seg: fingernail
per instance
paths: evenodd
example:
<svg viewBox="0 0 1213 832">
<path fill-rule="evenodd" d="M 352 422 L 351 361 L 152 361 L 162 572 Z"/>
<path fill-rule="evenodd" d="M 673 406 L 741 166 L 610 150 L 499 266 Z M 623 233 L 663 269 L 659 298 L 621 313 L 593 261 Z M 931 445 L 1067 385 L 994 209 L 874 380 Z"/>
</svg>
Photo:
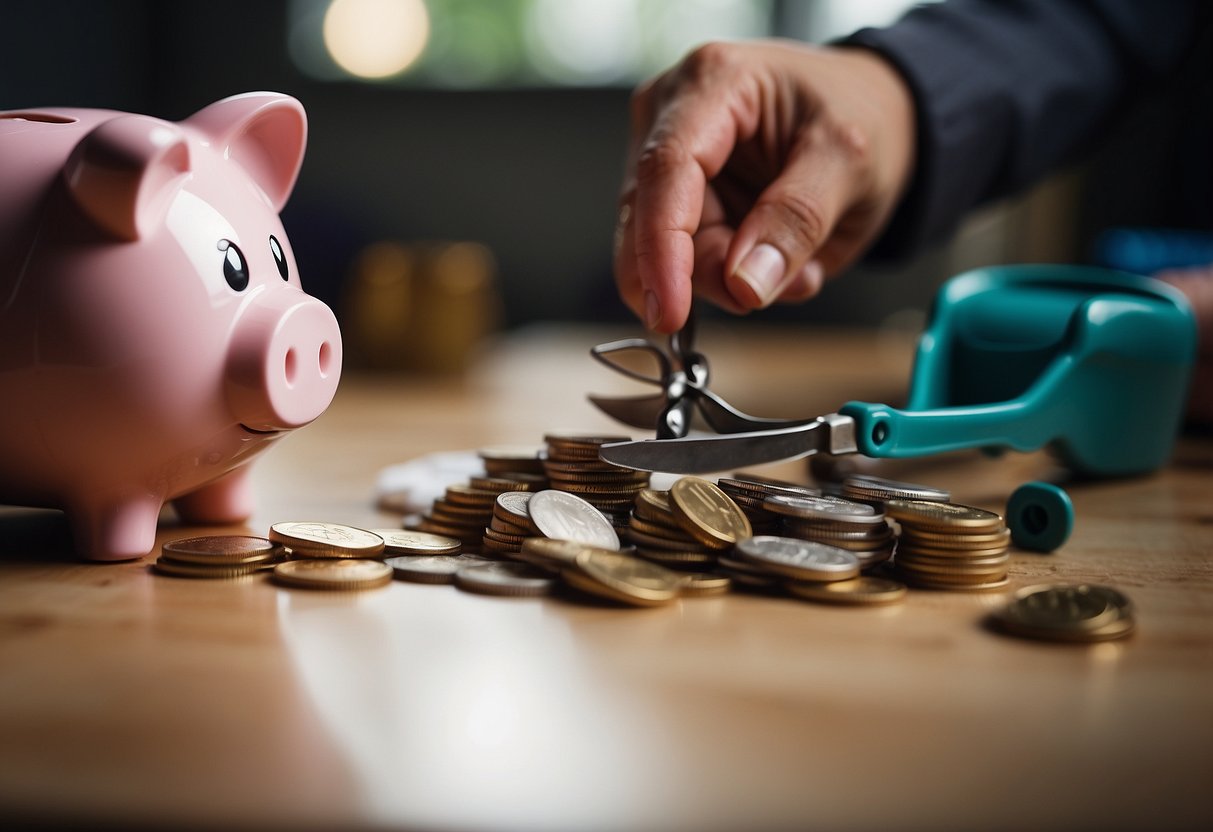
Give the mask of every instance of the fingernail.
<svg viewBox="0 0 1213 832">
<path fill-rule="evenodd" d="M 747 284 L 764 306 L 774 300 L 775 294 L 783 280 L 786 268 L 786 261 L 781 252 L 773 246 L 764 243 L 757 246 L 748 253 L 735 270 L 735 276 Z"/>
<path fill-rule="evenodd" d="M 645 318 L 646 326 L 650 329 L 655 329 L 661 320 L 661 310 L 656 295 L 651 291 L 645 291 Z"/>
</svg>

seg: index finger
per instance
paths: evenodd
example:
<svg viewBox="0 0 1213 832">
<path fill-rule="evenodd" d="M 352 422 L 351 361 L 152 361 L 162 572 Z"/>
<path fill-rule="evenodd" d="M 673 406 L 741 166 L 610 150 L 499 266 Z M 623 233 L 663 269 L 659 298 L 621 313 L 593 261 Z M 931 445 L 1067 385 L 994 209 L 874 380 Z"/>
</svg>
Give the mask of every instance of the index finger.
<svg viewBox="0 0 1213 832">
<path fill-rule="evenodd" d="M 695 262 L 694 235 L 701 225 L 707 182 L 720 172 L 735 147 L 739 136 L 753 131 L 755 119 L 746 117 L 745 109 L 733 100 L 733 89 L 724 89 L 698 72 L 687 82 L 676 84 L 655 119 L 636 156 L 632 240 L 634 251 L 620 254 L 635 257 L 635 266 L 645 295 L 646 325 L 659 332 L 674 332 L 684 324 L 691 306 L 691 280 Z"/>
</svg>

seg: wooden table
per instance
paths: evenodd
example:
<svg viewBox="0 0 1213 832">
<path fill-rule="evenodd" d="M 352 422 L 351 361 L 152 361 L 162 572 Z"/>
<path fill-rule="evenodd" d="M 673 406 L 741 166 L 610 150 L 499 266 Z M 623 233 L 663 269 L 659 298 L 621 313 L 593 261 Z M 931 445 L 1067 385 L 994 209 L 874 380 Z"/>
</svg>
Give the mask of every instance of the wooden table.
<svg viewBox="0 0 1213 832">
<path fill-rule="evenodd" d="M 1078 514 L 1074 537 L 1055 554 L 1013 553 L 1012 587 L 1043 581 L 1097 581 L 1123 589 L 1138 606 L 1139 631 L 1127 641 L 1086 646 L 1039 643 L 998 635 L 982 623 L 1005 596 L 915 591 L 899 606 L 849 610 L 745 593 L 636 611 L 561 599 L 510 600 L 403 582 L 357 596 L 284 589 L 260 577 L 224 582 L 173 579 L 151 573 L 148 559 L 116 565 L 81 564 L 68 555 L 64 522 L 58 513 L 6 510 L 0 518 L 0 817 L 27 821 L 256 828 L 596 829 L 919 828 L 1211 828 L 1213 813 L 1213 442 L 1184 439 L 1170 468 L 1144 479 L 1067 484 Z M 464 378 L 449 381 L 348 375 L 329 412 L 256 463 L 257 512 L 248 527 L 261 534 L 277 519 L 319 519 L 382 527 L 395 519 L 373 508 L 377 471 L 424 454 L 501 443 L 537 443 L 551 429 L 618 430 L 583 400 L 585 392 L 639 392 L 586 357 L 589 345 L 624 333 L 582 329 L 533 329 L 507 337 Z M 910 344 L 897 334 L 775 331 L 736 327 L 703 334 L 718 391 L 750 412 L 787 416 L 826 412 L 847 399 L 896 400 L 909 374 Z M 955 500 L 998 510 L 1019 482 L 1061 475 L 1041 453 L 993 459 L 965 453 L 881 467 L 888 475 L 950 488 Z M 755 470 L 804 479 L 803 460 Z M 163 522 L 157 543 L 203 531 L 172 525 Z"/>
</svg>

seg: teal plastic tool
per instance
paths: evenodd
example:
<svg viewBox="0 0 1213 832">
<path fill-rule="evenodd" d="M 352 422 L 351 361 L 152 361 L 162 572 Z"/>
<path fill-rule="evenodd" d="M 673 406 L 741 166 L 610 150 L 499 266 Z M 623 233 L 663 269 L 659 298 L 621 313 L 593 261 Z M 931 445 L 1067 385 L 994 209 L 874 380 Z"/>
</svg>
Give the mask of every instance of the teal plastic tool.
<svg viewBox="0 0 1213 832">
<path fill-rule="evenodd" d="M 1166 463 L 1182 418 L 1197 341 L 1195 318 L 1183 294 L 1154 279 L 1101 268 L 1047 265 L 985 267 L 953 277 L 939 290 L 929 324 L 920 339 L 906 408 L 852 401 L 835 413 L 815 419 L 776 423 L 729 409 L 729 421 L 716 420 L 717 435 L 606 444 L 599 453 L 605 461 L 639 469 L 687 473 L 718 471 L 821 452 L 842 453 L 858 451 L 873 457 L 914 457 L 968 448 L 1029 451 L 1049 446 L 1070 469 L 1087 476 L 1118 476 L 1145 473 Z M 652 409 L 649 399 L 599 401 L 599 407 L 631 424 L 645 424 L 639 402 Z"/>
<path fill-rule="evenodd" d="M 1097 476 L 1131 475 L 1153 470 L 1167 462 L 1182 417 L 1197 339 L 1194 316 L 1182 293 L 1154 279 L 1099 268 L 1036 265 L 983 268 L 955 277 L 941 288 L 929 325 L 920 339 L 907 406 L 901 410 L 878 404 L 851 402 L 839 411 L 855 420 L 858 450 L 873 457 L 909 457 L 973 447 L 1030 451 L 1049 445 L 1074 472 Z"/>
</svg>

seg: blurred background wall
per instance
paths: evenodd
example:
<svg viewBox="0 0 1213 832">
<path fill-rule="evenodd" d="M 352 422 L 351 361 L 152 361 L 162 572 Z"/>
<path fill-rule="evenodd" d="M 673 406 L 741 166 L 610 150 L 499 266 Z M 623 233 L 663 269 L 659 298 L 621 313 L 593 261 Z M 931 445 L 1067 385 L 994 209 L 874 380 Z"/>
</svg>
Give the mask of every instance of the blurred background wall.
<svg viewBox="0 0 1213 832">
<path fill-rule="evenodd" d="M 673 62 L 693 44 L 715 38 L 778 35 L 822 42 L 863 25 L 888 23 L 911 4 L 896 0 L 378 0 L 422 12 L 427 34 L 412 65 L 379 81 L 356 76 L 375 69 L 373 43 L 355 44 L 351 63 L 366 58 L 370 67 L 342 68 L 323 31 L 334 0 L 198 0 L 4 0 L 0 5 L 0 110 L 50 105 L 115 108 L 180 119 L 219 97 L 264 88 L 300 98 L 310 114 L 310 144 L 299 185 L 283 216 L 299 261 L 305 287 L 348 317 L 351 313 L 342 291 L 366 246 L 376 242 L 472 241 L 490 255 L 501 328 L 553 320 L 630 321 L 611 284 L 611 240 L 628 126 L 628 100 L 633 85 Z M 1065 172 L 1024 197 L 979 211 L 951 245 L 924 253 L 911 263 L 861 267 L 810 304 L 751 315 L 751 320 L 874 324 L 907 309 L 924 309 L 939 281 L 963 269 L 983 263 L 1084 260 L 1096 230 L 1111 223 L 1165 222 L 1167 200 L 1158 180 L 1147 180 L 1130 189 L 1143 154 L 1166 154 L 1168 129 L 1161 102 L 1147 101 L 1085 166 Z M 403 24 L 381 14 L 369 38 Z"/>
</svg>

